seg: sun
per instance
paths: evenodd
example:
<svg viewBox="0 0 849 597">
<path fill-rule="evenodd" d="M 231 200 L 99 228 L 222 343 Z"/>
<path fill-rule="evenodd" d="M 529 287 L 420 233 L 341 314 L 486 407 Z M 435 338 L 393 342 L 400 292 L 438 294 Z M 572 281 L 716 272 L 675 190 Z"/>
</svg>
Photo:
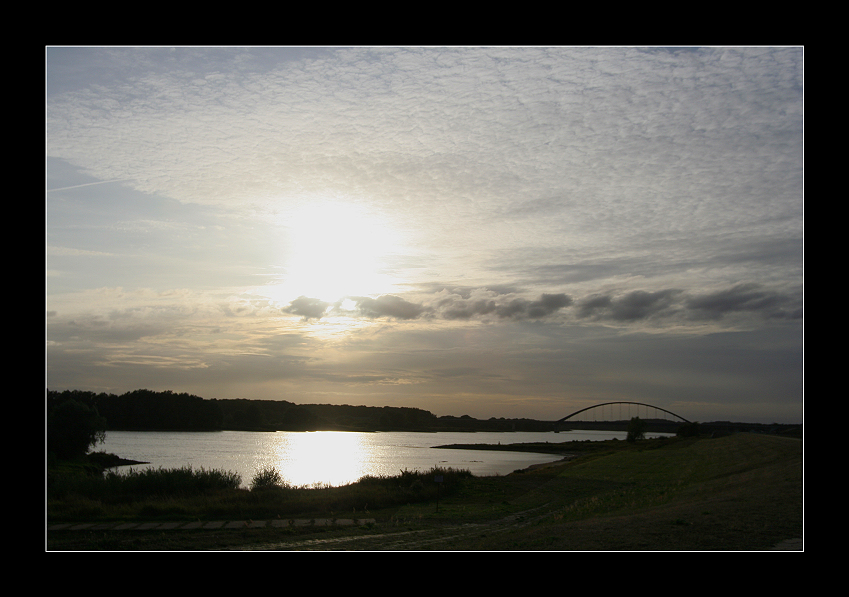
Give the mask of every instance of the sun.
<svg viewBox="0 0 849 597">
<path fill-rule="evenodd" d="M 330 303 L 338 302 L 349 296 L 367 296 L 390 292 L 396 282 L 388 269 L 387 257 L 397 251 L 397 235 L 387 219 L 356 203 L 333 201 L 316 201 L 300 207 L 287 215 L 284 222 L 285 232 L 282 266 L 284 273 L 279 281 L 277 293 L 279 300 L 290 300 L 302 296 L 318 299 Z"/>
</svg>

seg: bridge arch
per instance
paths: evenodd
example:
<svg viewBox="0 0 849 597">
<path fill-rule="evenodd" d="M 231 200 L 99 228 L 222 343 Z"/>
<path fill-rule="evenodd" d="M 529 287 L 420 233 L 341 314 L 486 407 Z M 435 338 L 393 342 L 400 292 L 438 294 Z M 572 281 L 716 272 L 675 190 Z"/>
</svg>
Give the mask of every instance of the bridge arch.
<svg viewBox="0 0 849 597">
<path fill-rule="evenodd" d="M 558 420 L 557 423 L 562 423 L 576 415 L 589 410 L 610 405 L 621 404 L 643 406 L 665 412 L 687 423 L 691 423 L 690 421 L 681 416 L 666 409 L 645 403 L 625 401 L 616 401 L 612 402 L 605 402 L 586 407 L 572 413 Z"/>
</svg>

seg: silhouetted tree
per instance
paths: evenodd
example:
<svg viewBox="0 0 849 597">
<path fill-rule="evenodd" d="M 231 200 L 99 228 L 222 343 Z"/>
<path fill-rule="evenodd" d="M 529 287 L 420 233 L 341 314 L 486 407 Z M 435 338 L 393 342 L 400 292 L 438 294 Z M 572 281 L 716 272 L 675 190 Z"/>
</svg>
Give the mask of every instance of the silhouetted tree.
<svg viewBox="0 0 849 597">
<path fill-rule="evenodd" d="M 633 442 L 644 438 L 646 424 L 638 417 L 632 417 L 628 425 L 626 441 L 634 443 Z"/>
<path fill-rule="evenodd" d="M 47 435 L 48 452 L 53 452 L 58 458 L 72 458 L 85 455 L 92 448 L 105 440 L 106 421 L 98 413 L 96 409 L 75 400 L 67 400 L 48 410 Z"/>
<path fill-rule="evenodd" d="M 698 423 L 694 422 L 683 424 L 677 429 L 676 435 L 680 437 L 693 437 L 699 435 L 699 428 Z"/>
</svg>

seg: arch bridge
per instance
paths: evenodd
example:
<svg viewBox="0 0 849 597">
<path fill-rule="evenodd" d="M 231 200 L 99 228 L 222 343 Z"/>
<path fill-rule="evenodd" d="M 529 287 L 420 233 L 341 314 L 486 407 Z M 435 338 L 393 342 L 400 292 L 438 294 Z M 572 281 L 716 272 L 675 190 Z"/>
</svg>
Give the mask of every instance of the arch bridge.
<svg viewBox="0 0 849 597">
<path fill-rule="evenodd" d="M 656 411 L 661 411 L 679 419 L 686 423 L 691 423 L 690 421 L 681 416 L 666 409 L 645 403 L 624 401 L 614 401 L 601 403 L 580 409 L 558 420 L 557 423 L 562 423 L 581 413 L 594 409 L 612 405 L 624 405 L 642 407 L 650 408 Z"/>
</svg>

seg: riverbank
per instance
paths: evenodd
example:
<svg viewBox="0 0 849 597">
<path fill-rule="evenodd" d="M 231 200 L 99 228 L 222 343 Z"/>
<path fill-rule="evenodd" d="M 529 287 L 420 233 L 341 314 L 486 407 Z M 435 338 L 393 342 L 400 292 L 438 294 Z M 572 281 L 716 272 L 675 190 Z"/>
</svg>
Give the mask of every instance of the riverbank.
<svg viewBox="0 0 849 597">
<path fill-rule="evenodd" d="M 330 516 L 331 501 L 315 502 L 312 513 L 264 517 L 222 516 L 224 504 L 216 504 L 200 522 L 228 521 L 321 520 L 374 519 L 372 525 L 289 525 L 281 523 L 231 528 L 158 528 L 153 534 L 141 528 L 123 531 L 113 528 L 55 529 L 47 531 L 47 550 L 215 550 L 219 549 L 266 550 L 584 550 L 770 550 L 787 541 L 803 537 L 802 482 L 802 449 L 800 440 L 753 434 L 737 434 L 717 439 L 697 438 L 625 443 L 501 477 L 471 477 L 463 479 L 452 494 L 441 493 L 425 499 L 382 506 L 374 504 L 345 511 L 337 507 Z M 81 523 L 186 523 L 191 521 L 177 511 L 150 510 L 130 520 L 77 520 Z M 229 495 L 241 496 L 232 513 L 243 512 L 253 493 L 239 490 Z M 334 495 L 336 489 L 317 489 L 311 494 L 316 501 Z"/>
<path fill-rule="evenodd" d="M 91 453 L 86 456 L 87 461 L 91 464 L 95 465 L 103 469 L 112 468 L 122 466 L 149 464 L 148 462 L 141 461 L 124 458 L 117 455 L 100 451 Z"/>
</svg>

